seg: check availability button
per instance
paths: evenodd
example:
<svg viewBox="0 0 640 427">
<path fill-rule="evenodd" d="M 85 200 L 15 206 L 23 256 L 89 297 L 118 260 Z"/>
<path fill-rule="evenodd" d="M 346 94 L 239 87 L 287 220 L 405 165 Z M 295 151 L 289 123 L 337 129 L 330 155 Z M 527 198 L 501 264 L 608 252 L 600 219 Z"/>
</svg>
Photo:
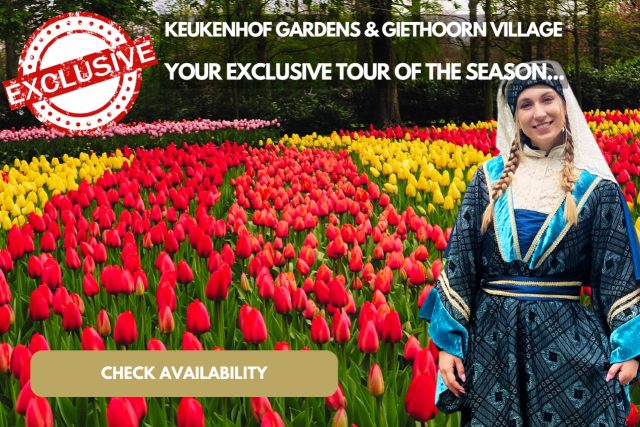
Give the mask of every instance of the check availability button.
<svg viewBox="0 0 640 427">
<path fill-rule="evenodd" d="M 334 353 L 327 351 L 227 351 L 196 352 L 174 351 L 159 352 L 143 351 L 42 351 L 35 354 L 31 362 L 31 386 L 34 393 L 43 397 L 101 396 L 152 396 L 179 397 L 183 396 L 206 397 L 266 396 L 323 397 L 331 395 L 338 386 L 338 362 Z"/>
</svg>

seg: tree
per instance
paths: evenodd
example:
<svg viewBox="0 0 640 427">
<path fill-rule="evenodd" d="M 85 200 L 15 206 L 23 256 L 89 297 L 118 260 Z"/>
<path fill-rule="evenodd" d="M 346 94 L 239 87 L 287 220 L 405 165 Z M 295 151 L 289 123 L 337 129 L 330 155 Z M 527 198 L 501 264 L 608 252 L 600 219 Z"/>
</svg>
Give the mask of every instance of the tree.
<svg viewBox="0 0 640 427">
<path fill-rule="evenodd" d="M 375 80 L 376 103 L 375 108 L 375 116 L 376 125 L 381 126 L 389 126 L 401 123 L 398 96 L 397 81 L 393 75 L 395 64 L 394 52 L 391 38 L 382 34 L 381 30 L 384 24 L 391 21 L 391 0 L 370 0 L 370 6 L 372 13 L 372 20 L 375 24 L 379 32 L 379 37 L 372 37 L 372 57 L 374 63 L 383 63 L 389 65 L 391 80 Z"/>
</svg>

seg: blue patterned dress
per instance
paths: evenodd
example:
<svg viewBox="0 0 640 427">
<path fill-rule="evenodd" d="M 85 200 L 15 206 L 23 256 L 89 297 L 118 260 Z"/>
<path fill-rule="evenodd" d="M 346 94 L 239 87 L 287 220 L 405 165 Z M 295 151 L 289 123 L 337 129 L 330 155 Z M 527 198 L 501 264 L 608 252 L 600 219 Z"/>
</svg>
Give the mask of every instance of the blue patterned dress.
<svg viewBox="0 0 640 427">
<path fill-rule="evenodd" d="M 582 170 L 573 192 L 578 208 L 578 225 L 569 227 L 564 219 L 564 202 L 550 215 L 515 209 L 508 190 L 495 204 L 493 224 L 484 235 L 480 235 L 481 216 L 489 201 L 487 188 L 500 177 L 504 167 L 503 158 L 495 157 L 478 170 L 465 194 L 447 250 L 445 267 L 437 283 L 420 310 L 420 317 L 430 322 L 429 334 L 439 348 L 463 359 L 466 373 L 465 394 L 455 397 L 438 377 L 437 405 L 444 412 L 462 411 L 462 426 L 588 426 L 605 427 L 624 426 L 629 407 L 628 386 L 622 386 L 617 379 L 604 381 L 610 364 L 636 358 L 640 353 L 640 291 L 638 284 L 639 263 L 637 238 L 617 184 Z M 581 284 L 592 286 L 593 310 L 579 302 Z"/>
</svg>

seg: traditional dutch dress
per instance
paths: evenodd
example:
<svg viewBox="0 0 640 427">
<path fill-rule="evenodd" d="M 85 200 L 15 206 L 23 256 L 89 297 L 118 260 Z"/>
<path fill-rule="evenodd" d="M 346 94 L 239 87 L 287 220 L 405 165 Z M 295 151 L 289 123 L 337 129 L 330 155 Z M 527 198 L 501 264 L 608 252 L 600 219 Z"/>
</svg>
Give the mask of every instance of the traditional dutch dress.
<svg viewBox="0 0 640 427">
<path fill-rule="evenodd" d="M 445 255 L 445 266 L 437 283 L 420 310 L 420 317 L 430 322 L 429 335 L 439 348 L 464 360 L 466 382 L 458 381 L 467 392 L 456 399 L 438 376 L 437 405 L 444 412 L 462 410 L 462 426 L 586 426 L 607 427 L 624 426 L 629 407 L 628 386 L 622 386 L 617 379 L 605 380 L 610 365 L 637 357 L 640 352 L 640 303 L 638 242 L 628 209 L 616 183 L 582 169 L 573 191 L 578 211 L 578 224 L 570 227 L 564 217 L 564 195 L 559 182 L 565 148 L 563 144 L 546 153 L 525 146 L 511 185 L 495 203 L 493 222 L 485 234 L 480 234 L 482 214 L 489 202 L 489 190 L 504 170 L 504 159 L 500 156 L 491 159 L 479 168 L 467 189 Z M 581 286 L 591 286 L 593 308 L 588 308 L 580 302 Z"/>
</svg>

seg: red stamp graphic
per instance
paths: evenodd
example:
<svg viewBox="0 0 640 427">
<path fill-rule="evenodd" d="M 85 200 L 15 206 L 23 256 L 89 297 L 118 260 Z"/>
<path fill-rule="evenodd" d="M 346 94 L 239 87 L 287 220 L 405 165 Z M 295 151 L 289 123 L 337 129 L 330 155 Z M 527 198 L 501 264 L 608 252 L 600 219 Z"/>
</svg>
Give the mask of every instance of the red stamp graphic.
<svg viewBox="0 0 640 427">
<path fill-rule="evenodd" d="M 94 133 L 113 125 L 123 118 L 136 100 L 141 82 L 142 69 L 158 63 L 149 35 L 132 40 L 122 28 L 109 19 L 93 13 L 74 12 L 61 15 L 51 19 L 37 29 L 28 40 L 21 54 L 17 77 L 4 82 L 4 88 L 12 110 L 27 106 L 41 123 L 73 135 L 85 135 Z"/>
</svg>

